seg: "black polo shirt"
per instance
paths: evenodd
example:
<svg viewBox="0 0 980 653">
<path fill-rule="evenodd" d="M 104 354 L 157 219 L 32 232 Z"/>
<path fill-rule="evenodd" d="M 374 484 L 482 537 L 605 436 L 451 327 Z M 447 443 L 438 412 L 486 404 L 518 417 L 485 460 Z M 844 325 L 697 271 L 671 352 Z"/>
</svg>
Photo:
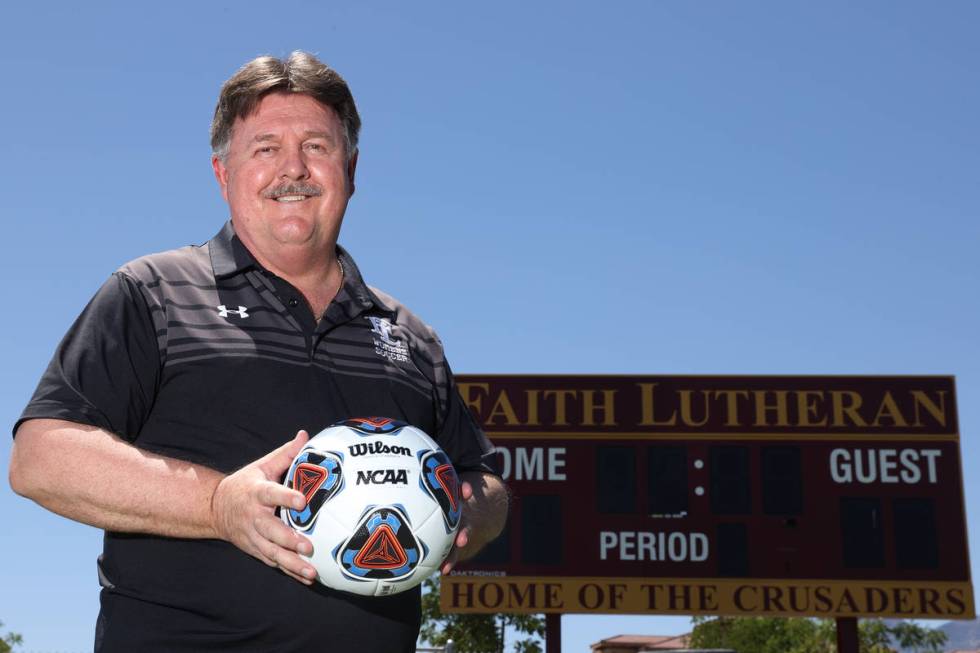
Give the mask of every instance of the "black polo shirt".
<svg viewBox="0 0 980 653">
<path fill-rule="evenodd" d="M 435 437 L 460 470 L 490 471 L 491 445 L 461 401 L 437 335 L 399 302 L 365 284 L 349 254 L 337 247 L 345 282 L 318 322 L 302 296 L 291 284 L 263 269 L 235 235 L 230 221 L 210 243 L 147 256 L 124 265 L 103 285 L 64 338 L 20 419 L 53 418 L 93 425 L 116 434 L 143 449 L 231 473 L 291 439 L 300 428 L 312 433 L 348 417 L 381 415 L 411 423 Z M 383 598 L 364 598 L 303 585 L 224 542 L 107 532 L 98 567 L 103 588 L 96 637 L 96 651 L 378 651 L 414 651 L 419 625 L 419 591 Z"/>
</svg>

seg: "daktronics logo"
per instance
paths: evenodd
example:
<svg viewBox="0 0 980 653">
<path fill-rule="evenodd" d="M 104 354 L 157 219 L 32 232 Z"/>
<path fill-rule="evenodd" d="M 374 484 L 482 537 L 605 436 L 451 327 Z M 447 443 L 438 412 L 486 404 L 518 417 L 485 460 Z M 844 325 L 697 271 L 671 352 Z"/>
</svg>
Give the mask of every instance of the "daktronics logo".
<svg viewBox="0 0 980 653">
<path fill-rule="evenodd" d="M 370 455 L 394 455 L 411 456 L 412 454 L 409 448 L 401 446 L 390 446 L 381 441 L 373 441 L 366 443 L 359 443 L 348 447 L 349 451 L 352 456 Z"/>
<path fill-rule="evenodd" d="M 407 470 L 403 469 L 386 469 L 384 470 L 372 470 L 374 471 L 358 470 L 356 485 L 373 484 L 396 484 L 407 485 Z"/>
</svg>

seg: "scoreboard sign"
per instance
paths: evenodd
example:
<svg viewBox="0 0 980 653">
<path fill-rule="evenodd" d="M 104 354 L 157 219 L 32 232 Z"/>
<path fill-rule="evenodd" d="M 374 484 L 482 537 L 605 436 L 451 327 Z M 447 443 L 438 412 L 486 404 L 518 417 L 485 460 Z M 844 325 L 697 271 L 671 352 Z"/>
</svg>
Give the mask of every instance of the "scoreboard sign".
<svg viewBox="0 0 980 653">
<path fill-rule="evenodd" d="M 509 524 L 503 535 L 475 559 L 459 565 L 442 583 L 441 605 L 445 612 L 595 612 L 970 619 L 975 613 L 968 555 L 954 380 L 945 377 L 459 376 L 456 380 L 465 403 L 496 444 L 500 467 L 513 495 Z"/>
</svg>

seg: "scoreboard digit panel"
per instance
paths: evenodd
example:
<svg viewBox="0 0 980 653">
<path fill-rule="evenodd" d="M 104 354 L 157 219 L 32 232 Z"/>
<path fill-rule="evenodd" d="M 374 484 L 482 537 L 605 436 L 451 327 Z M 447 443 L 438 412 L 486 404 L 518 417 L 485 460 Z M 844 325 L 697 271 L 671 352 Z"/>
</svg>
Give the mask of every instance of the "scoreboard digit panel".
<svg viewBox="0 0 980 653">
<path fill-rule="evenodd" d="M 962 521 L 963 504 L 956 490 L 961 480 L 955 443 L 922 443 L 904 441 L 787 443 L 755 440 L 607 440 L 602 442 L 498 439 L 499 463 L 514 495 L 509 546 L 483 558 L 483 566 L 515 574 L 546 575 L 567 566 L 588 575 L 700 577 L 760 576 L 794 578 L 879 578 L 968 579 L 962 538 L 949 525 Z M 553 554 L 526 555 L 527 548 L 540 548 L 548 540 Z M 548 497 L 553 515 L 541 515 L 540 497 Z"/>
<path fill-rule="evenodd" d="M 499 466 L 513 494 L 511 517 L 504 535 L 474 560 L 461 564 L 446 584 L 451 591 L 467 578 L 560 580 L 549 592 L 579 587 L 578 600 L 555 611 L 616 611 L 606 602 L 587 600 L 590 585 L 621 584 L 638 612 L 672 613 L 685 606 L 655 605 L 652 580 L 671 579 L 683 592 L 718 591 L 728 597 L 716 606 L 688 604 L 686 612 L 796 614 L 780 596 L 806 585 L 810 615 L 887 614 L 970 618 L 973 612 L 953 379 L 946 377 L 658 377 L 459 376 L 461 396 L 496 444 Z M 502 601 L 547 592 L 530 581 L 500 593 Z M 841 595 L 829 611 L 816 610 L 821 588 Z M 748 601 L 752 588 L 767 601 Z M 460 608 L 449 600 L 444 589 L 444 608 Z M 851 589 L 864 598 L 850 601 Z"/>
</svg>

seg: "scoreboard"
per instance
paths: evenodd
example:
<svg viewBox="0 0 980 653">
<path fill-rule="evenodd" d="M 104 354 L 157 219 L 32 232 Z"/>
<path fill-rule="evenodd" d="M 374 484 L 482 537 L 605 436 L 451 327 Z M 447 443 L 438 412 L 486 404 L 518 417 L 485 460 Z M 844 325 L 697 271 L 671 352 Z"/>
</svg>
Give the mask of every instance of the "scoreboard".
<svg viewBox="0 0 980 653">
<path fill-rule="evenodd" d="M 442 609 L 449 612 L 600 612 L 848 617 L 859 616 L 971 619 L 975 614 L 968 556 L 954 379 L 950 377 L 598 376 L 457 376 L 462 398 L 496 445 L 499 467 L 512 493 L 511 515 L 505 533 L 475 559 L 460 564 L 442 583 Z"/>
</svg>

